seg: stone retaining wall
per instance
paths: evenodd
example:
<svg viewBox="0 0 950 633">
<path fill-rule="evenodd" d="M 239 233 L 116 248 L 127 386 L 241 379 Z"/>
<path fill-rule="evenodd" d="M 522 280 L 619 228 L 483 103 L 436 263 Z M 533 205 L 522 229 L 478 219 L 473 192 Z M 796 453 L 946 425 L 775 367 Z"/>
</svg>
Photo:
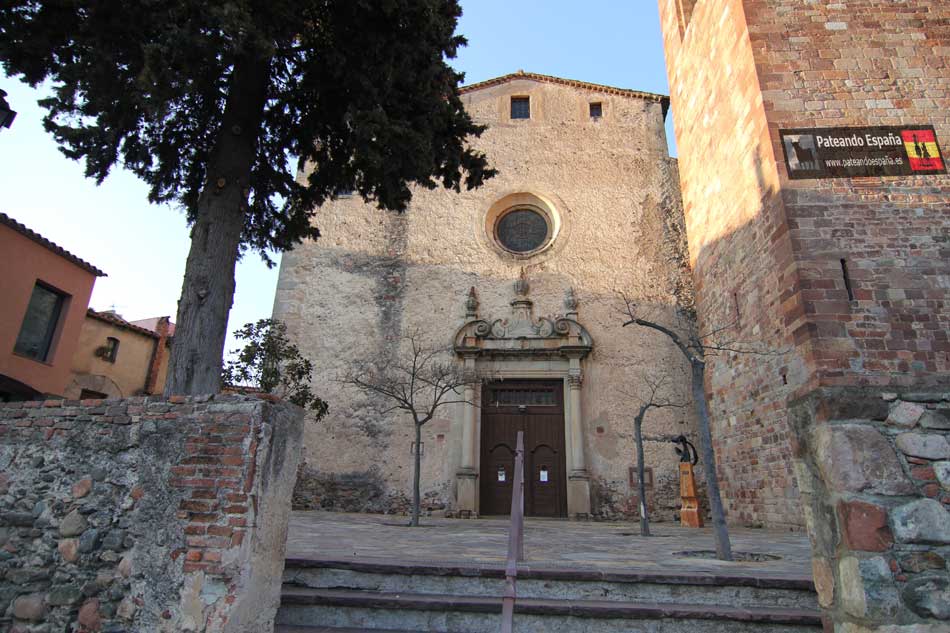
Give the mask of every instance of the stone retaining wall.
<svg viewBox="0 0 950 633">
<path fill-rule="evenodd" d="M 862 633 L 869 631 L 916 633 L 946 631 L 950 620 L 950 400 L 950 389 L 921 393 L 889 393 L 873 388 L 823 388 L 791 404 L 790 421 L 796 433 L 796 467 L 805 505 L 805 513 L 814 552 L 814 577 L 821 605 L 835 623 L 837 632 Z"/>
<path fill-rule="evenodd" d="M 8 403 L 0 405 L 0 581 L 0 629 L 15 632 L 83 631 L 270 632 L 278 601 L 291 496 L 301 444 L 302 412 L 295 407 L 244 396 L 220 396 Z"/>
</svg>

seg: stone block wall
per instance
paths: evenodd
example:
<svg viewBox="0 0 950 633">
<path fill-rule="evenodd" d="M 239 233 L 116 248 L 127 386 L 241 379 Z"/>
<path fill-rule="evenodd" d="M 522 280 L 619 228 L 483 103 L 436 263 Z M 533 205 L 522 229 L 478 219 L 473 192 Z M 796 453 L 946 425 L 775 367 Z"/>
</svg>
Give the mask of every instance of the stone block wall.
<svg viewBox="0 0 950 633">
<path fill-rule="evenodd" d="M 770 141 L 770 131 L 759 88 L 755 52 L 749 39 L 742 0 L 705 0 L 687 3 L 680 0 L 659 0 L 679 159 L 679 169 L 690 261 L 693 270 L 700 332 L 725 328 L 722 339 L 777 352 L 794 348 L 789 316 L 800 311 L 792 249 L 780 196 L 780 185 Z M 802 521 L 792 463 L 785 402 L 796 387 L 808 381 L 804 363 L 798 354 L 755 355 L 722 353 L 707 358 L 707 384 L 719 478 L 728 520 L 737 524 L 800 528 Z"/>
<path fill-rule="evenodd" d="M 781 146 L 780 129 L 849 126 L 934 125 L 945 154 L 950 131 L 950 7 L 944 0 L 843 0 L 836 2 L 789 0 L 659 0 L 680 163 L 684 209 L 702 330 L 735 322 L 734 340 L 757 342 L 788 353 L 765 358 L 724 354 L 710 362 L 708 383 L 720 471 L 731 521 L 762 520 L 773 526 L 796 521 L 794 482 L 789 469 L 789 431 L 784 420 L 785 401 L 822 385 L 938 385 L 950 375 L 950 311 L 948 307 L 950 175 L 789 180 Z"/>
<path fill-rule="evenodd" d="M 795 434 L 796 464 L 813 551 L 813 572 L 821 606 L 829 612 L 838 632 L 859 633 L 878 631 L 915 633 L 946 631 L 950 625 L 950 416 L 950 389 L 928 392 L 888 392 L 873 388 L 823 388 L 793 403 L 789 415 Z"/>
<path fill-rule="evenodd" d="M 913 385 L 932 381 L 933 375 L 950 375 L 950 309 L 946 306 L 950 293 L 945 280 L 950 271 L 950 175 L 788 180 L 778 129 L 802 127 L 934 125 L 945 156 L 950 142 L 950 5 L 943 0 L 856 0 L 804 3 L 799 0 L 747 0 L 742 3 L 762 100 L 770 131 L 770 150 L 782 182 L 781 191 L 800 282 L 801 314 L 795 315 L 796 344 L 808 338 L 814 342 L 801 351 L 815 379 L 825 385 L 848 385 L 864 379 L 873 384 Z M 840 260 L 845 259 L 855 300 L 850 302 Z"/>
<path fill-rule="evenodd" d="M 248 396 L 219 396 L 4 403 L 0 409 L 0 629 L 19 633 L 59 631 L 119 631 L 270 632 L 278 603 L 291 498 L 302 438 L 302 411 L 290 405 L 274 404 Z"/>
</svg>

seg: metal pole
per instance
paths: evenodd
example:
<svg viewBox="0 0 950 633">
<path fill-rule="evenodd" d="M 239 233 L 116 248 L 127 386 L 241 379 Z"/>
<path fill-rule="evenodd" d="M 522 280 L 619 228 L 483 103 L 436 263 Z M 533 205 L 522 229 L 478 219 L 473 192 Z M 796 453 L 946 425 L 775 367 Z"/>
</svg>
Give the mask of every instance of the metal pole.
<svg viewBox="0 0 950 633">
<path fill-rule="evenodd" d="M 513 615 L 516 596 L 517 562 L 524 562 L 524 459 L 523 432 L 519 430 L 517 437 L 513 478 L 511 511 L 507 559 L 506 566 L 505 590 L 502 607 L 502 633 L 513 633 Z"/>
</svg>

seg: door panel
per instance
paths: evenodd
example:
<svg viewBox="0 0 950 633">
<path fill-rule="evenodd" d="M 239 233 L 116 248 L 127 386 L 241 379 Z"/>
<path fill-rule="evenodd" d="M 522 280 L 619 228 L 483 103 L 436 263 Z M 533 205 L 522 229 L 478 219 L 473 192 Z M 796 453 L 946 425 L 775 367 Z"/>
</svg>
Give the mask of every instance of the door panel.
<svg viewBox="0 0 950 633">
<path fill-rule="evenodd" d="M 560 494 L 559 486 L 561 470 L 559 463 L 561 456 L 551 446 L 541 445 L 535 448 L 526 464 L 526 476 L 530 477 L 530 483 L 526 491 L 526 513 L 531 516 L 559 516 Z"/>
<path fill-rule="evenodd" d="M 482 461 L 482 504 L 487 504 L 482 514 L 494 515 L 510 513 L 512 489 L 515 447 L 504 444 L 498 444 L 487 451 L 487 458 Z"/>
<path fill-rule="evenodd" d="M 563 387 L 561 381 L 525 381 L 492 382 L 484 387 L 482 400 L 481 475 L 480 506 L 482 515 L 506 515 L 510 513 L 512 472 L 517 431 L 524 431 L 525 455 L 525 511 L 528 516 L 566 516 L 566 467 L 564 445 Z"/>
</svg>

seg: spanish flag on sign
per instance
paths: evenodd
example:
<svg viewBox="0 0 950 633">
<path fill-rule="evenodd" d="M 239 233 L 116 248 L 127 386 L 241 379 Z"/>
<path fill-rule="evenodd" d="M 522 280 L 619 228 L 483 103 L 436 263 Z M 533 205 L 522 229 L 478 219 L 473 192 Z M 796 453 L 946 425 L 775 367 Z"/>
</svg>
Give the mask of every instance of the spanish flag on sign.
<svg viewBox="0 0 950 633">
<path fill-rule="evenodd" d="M 901 134 L 909 160 L 912 171 L 943 171 L 943 160 L 937 144 L 934 132 L 930 130 L 902 130 Z"/>
</svg>

